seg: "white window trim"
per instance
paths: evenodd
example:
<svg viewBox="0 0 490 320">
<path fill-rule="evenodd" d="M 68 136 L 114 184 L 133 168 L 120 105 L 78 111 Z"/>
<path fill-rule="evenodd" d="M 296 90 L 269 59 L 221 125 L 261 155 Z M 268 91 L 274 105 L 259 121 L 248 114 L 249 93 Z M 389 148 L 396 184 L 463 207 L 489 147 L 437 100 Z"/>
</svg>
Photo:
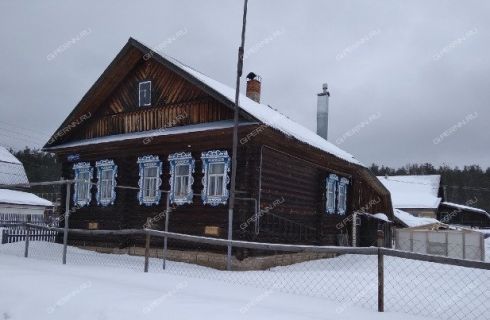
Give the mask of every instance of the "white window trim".
<svg viewBox="0 0 490 320">
<path fill-rule="evenodd" d="M 116 185 L 117 169 L 118 168 L 115 164 L 113 160 L 109 160 L 101 160 L 96 162 L 97 174 L 97 192 L 96 196 L 97 204 L 103 206 L 113 205 L 115 201 L 116 197 L 116 193 L 115 189 Z M 106 198 L 102 197 L 103 193 L 102 176 L 103 171 L 111 171 L 111 186 L 110 197 Z"/>
<path fill-rule="evenodd" d="M 342 215 L 346 214 L 347 208 L 347 202 L 348 190 L 349 180 L 345 178 L 341 178 L 339 182 L 338 183 L 338 213 Z"/>
<path fill-rule="evenodd" d="M 212 151 L 203 152 L 201 155 L 203 176 L 202 180 L 203 188 L 201 195 L 202 200 L 204 204 L 208 204 L 212 206 L 217 206 L 221 204 L 225 205 L 227 203 L 229 196 L 229 191 L 227 185 L 231 182 L 228 174 L 230 170 L 231 161 L 227 151 L 211 150 Z M 222 174 L 223 178 L 222 194 L 217 196 L 213 196 L 209 195 L 208 185 L 209 177 L 209 165 L 213 163 L 224 163 L 224 169 Z"/>
<path fill-rule="evenodd" d="M 152 85 L 151 81 L 141 81 L 140 83 L 139 81 L 138 93 L 139 101 L 138 105 L 139 107 L 146 106 L 151 106 L 151 97 Z M 141 99 L 142 85 L 147 84 L 145 83 L 149 83 L 150 84 L 149 89 L 150 99 L 148 104 L 143 104 L 141 103 Z"/>
<path fill-rule="evenodd" d="M 91 180 L 93 177 L 93 169 L 89 162 L 81 162 L 74 164 L 73 169 L 75 173 L 74 178 L 76 181 L 74 184 L 74 191 L 73 202 L 75 206 L 80 207 L 88 206 L 90 203 L 92 198 L 91 187 Z M 78 191 L 82 183 L 88 183 L 87 192 L 83 197 L 79 197 Z M 89 181 L 78 181 L 80 173 L 89 173 Z"/>
<path fill-rule="evenodd" d="M 140 205 L 144 205 L 149 206 L 154 205 L 158 205 L 160 201 L 161 197 L 160 186 L 161 188 L 162 181 L 160 177 L 162 173 L 162 163 L 158 156 L 149 155 L 149 156 L 138 157 L 139 173 L 139 181 L 138 183 L 139 187 L 138 198 Z M 157 191 L 155 197 L 145 197 L 144 192 L 144 185 L 145 177 L 144 170 L 146 168 L 156 168 L 157 170 L 155 190 Z"/>
<path fill-rule="evenodd" d="M 192 157 L 191 153 L 182 152 L 180 153 L 174 153 L 168 156 L 168 160 L 170 164 L 170 203 L 178 205 L 189 204 L 193 202 L 193 196 L 194 196 L 192 187 L 194 182 L 193 175 L 195 167 L 195 161 Z M 187 191 L 184 196 L 180 195 L 176 195 L 176 180 L 177 176 L 176 171 L 177 166 L 181 166 L 182 165 L 188 167 L 188 182 Z"/>
</svg>

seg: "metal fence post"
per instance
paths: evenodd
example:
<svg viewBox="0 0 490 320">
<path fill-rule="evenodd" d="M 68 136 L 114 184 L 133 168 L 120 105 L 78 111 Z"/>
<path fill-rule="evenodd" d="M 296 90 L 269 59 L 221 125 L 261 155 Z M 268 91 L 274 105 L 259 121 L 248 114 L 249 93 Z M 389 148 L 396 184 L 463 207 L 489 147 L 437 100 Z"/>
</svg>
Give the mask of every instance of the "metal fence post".
<svg viewBox="0 0 490 320">
<path fill-rule="evenodd" d="M 378 240 L 377 239 L 378 251 L 378 312 L 384 312 L 384 257 L 382 253 L 381 248 L 383 247 L 384 241 L 384 233 L 382 230 L 378 230 L 377 236 Z"/>
<path fill-rule="evenodd" d="M 168 232 L 169 219 L 170 211 L 171 211 L 170 206 L 170 193 L 167 193 L 166 205 L 165 218 L 165 232 Z M 166 267 L 166 260 L 168 245 L 168 238 L 166 235 L 164 238 L 163 263 L 163 268 L 165 271 Z"/>
<path fill-rule="evenodd" d="M 31 215 L 27 215 L 27 222 L 25 225 L 26 231 L 25 244 L 25 248 L 24 257 L 26 258 L 28 257 L 30 232 L 30 228 L 28 224 L 31 222 Z"/>
<path fill-rule="evenodd" d="M 150 234 L 147 230 L 146 232 L 145 251 L 144 273 L 145 272 L 148 272 L 149 266 L 149 260 L 150 242 Z M 151 221 L 151 218 L 147 218 L 147 225 L 150 225 Z"/>
<path fill-rule="evenodd" d="M 70 210 L 69 212 L 70 200 L 71 186 L 70 182 L 66 182 L 66 190 L 65 211 L 64 222 L 63 243 L 63 252 L 62 263 L 66 265 L 67 248 L 68 238 L 69 222 L 69 218 Z"/>
</svg>

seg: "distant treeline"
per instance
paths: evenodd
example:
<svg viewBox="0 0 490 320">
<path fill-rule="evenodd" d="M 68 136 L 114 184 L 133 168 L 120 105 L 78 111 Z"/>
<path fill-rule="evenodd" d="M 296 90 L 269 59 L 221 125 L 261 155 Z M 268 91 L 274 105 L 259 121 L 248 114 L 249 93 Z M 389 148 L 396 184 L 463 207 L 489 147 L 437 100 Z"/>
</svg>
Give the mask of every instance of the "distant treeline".
<svg viewBox="0 0 490 320">
<path fill-rule="evenodd" d="M 484 169 L 477 165 L 464 166 L 463 168 L 445 166 L 435 167 L 429 163 L 424 164 L 410 164 L 397 169 L 384 166 L 379 166 L 375 164 L 371 165 L 370 169 L 378 176 L 391 175 L 428 175 L 437 174 L 441 175 L 441 185 L 445 188 L 446 196 L 446 201 L 464 204 L 471 200 L 476 200 L 477 202 L 474 206 L 484 209 L 490 213 L 490 168 Z"/>
<path fill-rule="evenodd" d="M 429 163 L 424 164 L 410 164 L 396 169 L 384 166 L 379 166 L 375 164 L 371 165 L 370 169 L 378 176 L 391 175 L 422 175 L 441 174 L 441 185 L 445 186 L 446 194 L 446 201 L 457 202 L 455 203 L 464 204 L 471 200 L 477 200 L 476 206 L 490 212 L 490 168 L 484 169 L 477 165 L 469 165 L 462 168 L 445 166 L 435 167 Z M 14 152 L 13 153 L 24 165 L 29 180 L 30 182 L 59 180 L 61 173 L 61 166 L 53 154 L 43 152 L 39 150 L 27 148 L 23 150 Z"/>
</svg>

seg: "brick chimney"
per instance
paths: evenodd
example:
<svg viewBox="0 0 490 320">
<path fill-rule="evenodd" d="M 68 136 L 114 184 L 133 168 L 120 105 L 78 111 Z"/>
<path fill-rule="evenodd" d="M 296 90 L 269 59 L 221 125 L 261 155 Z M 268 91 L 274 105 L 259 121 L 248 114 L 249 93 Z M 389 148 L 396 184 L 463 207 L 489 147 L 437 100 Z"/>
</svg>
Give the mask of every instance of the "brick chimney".
<svg viewBox="0 0 490 320">
<path fill-rule="evenodd" d="M 261 87 L 261 77 L 252 72 L 250 72 L 247 76 L 246 92 L 246 96 L 251 99 L 259 103 L 260 103 Z"/>
</svg>

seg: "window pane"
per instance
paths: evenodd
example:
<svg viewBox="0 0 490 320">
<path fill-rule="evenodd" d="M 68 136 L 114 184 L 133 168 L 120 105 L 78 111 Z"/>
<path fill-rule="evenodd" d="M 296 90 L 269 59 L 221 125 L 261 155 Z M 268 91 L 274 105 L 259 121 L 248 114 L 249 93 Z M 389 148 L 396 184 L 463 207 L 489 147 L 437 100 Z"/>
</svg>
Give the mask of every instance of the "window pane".
<svg viewBox="0 0 490 320">
<path fill-rule="evenodd" d="M 208 194 L 212 196 L 215 195 L 216 190 L 215 185 L 216 181 L 215 183 L 216 178 L 215 176 L 211 176 L 209 177 L 208 186 Z"/>
<path fill-rule="evenodd" d="M 142 106 L 150 105 L 151 103 L 151 82 L 147 81 L 148 82 L 141 82 L 139 85 L 139 105 Z"/>
<path fill-rule="evenodd" d="M 219 195 L 219 196 L 223 195 L 223 176 L 218 176 L 216 179 L 216 194 L 214 195 Z"/>
<path fill-rule="evenodd" d="M 209 167 L 209 173 L 212 174 L 224 174 L 224 163 L 211 163 Z"/>
<path fill-rule="evenodd" d="M 184 175 L 188 175 L 189 173 L 189 166 L 187 165 L 177 165 L 176 168 L 176 175 L 180 176 Z"/>
</svg>

